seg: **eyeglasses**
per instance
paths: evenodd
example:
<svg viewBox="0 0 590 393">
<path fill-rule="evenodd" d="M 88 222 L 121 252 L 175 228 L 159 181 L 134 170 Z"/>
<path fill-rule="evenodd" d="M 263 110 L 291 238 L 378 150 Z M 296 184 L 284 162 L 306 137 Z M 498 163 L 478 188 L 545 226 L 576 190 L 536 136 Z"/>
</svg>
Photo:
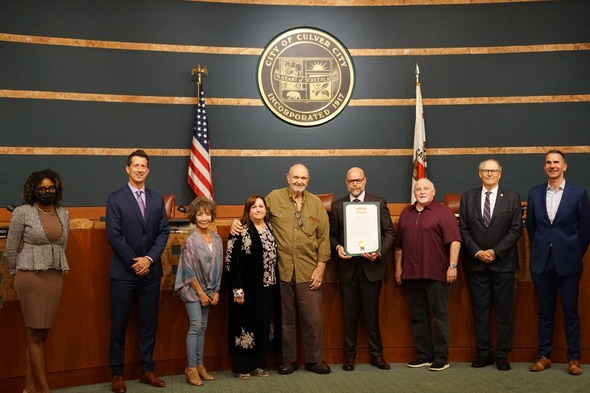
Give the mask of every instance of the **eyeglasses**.
<svg viewBox="0 0 590 393">
<path fill-rule="evenodd" d="M 36 190 L 38 194 L 43 195 L 49 192 L 50 193 L 54 193 L 56 192 L 56 188 L 53 186 L 47 188 L 43 187 L 40 187 Z"/>
<path fill-rule="evenodd" d="M 296 216 L 297 223 L 299 227 L 303 227 L 303 222 L 300 210 L 295 212 L 295 218 Z"/>
<path fill-rule="evenodd" d="M 366 179 L 364 177 L 360 179 L 348 179 L 345 181 L 349 184 L 360 183 Z"/>
<path fill-rule="evenodd" d="M 479 169 L 480 172 L 485 174 L 485 173 L 493 175 L 496 175 L 500 173 L 502 171 L 498 169 Z"/>
</svg>

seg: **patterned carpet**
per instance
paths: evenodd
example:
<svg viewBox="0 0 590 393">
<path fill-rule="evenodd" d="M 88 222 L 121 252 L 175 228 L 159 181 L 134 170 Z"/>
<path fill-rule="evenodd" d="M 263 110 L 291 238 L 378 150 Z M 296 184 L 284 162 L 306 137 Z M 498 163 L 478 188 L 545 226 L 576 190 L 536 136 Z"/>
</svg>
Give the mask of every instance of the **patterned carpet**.
<svg viewBox="0 0 590 393">
<path fill-rule="evenodd" d="M 215 381 L 207 382 L 201 387 L 191 386 L 185 382 L 184 375 L 169 376 L 161 378 L 168 384 L 165 388 L 160 389 L 141 384 L 136 380 L 126 382 L 128 393 L 150 393 L 237 392 L 285 393 L 300 392 L 415 392 L 460 393 L 537 392 L 587 392 L 590 386 L 590 365 L 583 366 L 585 374 L 578 376 L 569 376 L 565 364 L 554 364 L 552 368 L 539 373 L 528 372 L 529 363 L 512 363 L 513 370 L 504 372 L 498 371 L 493 365 L 478 370 L 471 368 L 469 363 L 452 363 L 450 368 L 441 372 L 431 372 L 427 368 L 417 369 L 410 369 L 403 364 L 395 363 L 389 371 L 379 370 L 367 364 L 357 364 L 354 371 L 346 372 L 341 369 L 341 365 L 332 365 L 332 373 L 327 375 L 319 375 L 300 369 L 291 375 L 279 375 L 274 369 L 268 378 L 253 378 L 248 381 L 240 381 L 229 371 L 211 373 L 216 377 Z M 69 393 L 110 392 L 110 383 L 59 389 L 54 389 L 52 393 Z"/>
</svg>

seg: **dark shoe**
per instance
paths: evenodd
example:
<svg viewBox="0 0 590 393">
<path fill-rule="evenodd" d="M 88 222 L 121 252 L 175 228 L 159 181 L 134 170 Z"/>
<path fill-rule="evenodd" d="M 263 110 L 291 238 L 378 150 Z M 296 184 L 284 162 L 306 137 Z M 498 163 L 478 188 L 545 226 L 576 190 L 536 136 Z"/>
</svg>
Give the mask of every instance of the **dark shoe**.
<svg viewBox="0 0 590 393">
<path fill-rule="evenodd" d="M 114 375 L 112 379 L 112 386 L 111 391 L 115 393 L 126 393 L 126 388 L 123 377 L 122 375 Z"/>
<path fill-rule="evenodd" d="M 139 380 L 140 383 L 149 384 L 150 386 L 157 387 L 165 387 L 165 384 L 166 385 L 164 381 L 156 377 L 154 373 L 151 371 L 146 371 L 148 372 L 143 372 Z"/>
<path fill-rule="evenodd" d="M 449 368 L 450 367 L 450 363 L 434 362 L 429 368 L 430 371 L 443 371 Z"/>
<path fill-rule="evenodd" d="M 550 359 L 546 358 L 545 356 L 541 356 L 541 357 L 537 359 L 535 363 L 531 366 L 529 370 L 533 372 L 539 372 L 551 367 L 551 363 Z"/>
<path fill-rule="evenodd" d="M 371 365 L 372 365 L 382 370 L 390 370 L 390 365 L 384 361 L 383 357 L 381 356 L 376 356 L 371 358 Z"/>
<path fill-rule="evenodd" d="M 576 360 L 572 359 L 568 360 L 568 373 L 571 375 L 581 375 L 582 373 L 582 368 L 581 368 L 579 360 L 575 359 Z"/>
<path fill-rule="evenodd" d="M 417 359 L 417 360 L 407 363 L 407 367 L 413 368 L 428 367 L 432 365 L 432 361 L 431 360 L 427 360 Z"/>
<path fill-rule="evenodd" d="M 497 358 L 496 363 L 496 368 L 501 371 L 507 371 L 511 370 L 511 367 L 507 359 L 508 358 Z"/>
<path fill-rule="evenodd" d="M 331 372 L 330 367 L 323 361 L 319 361 L 321 362 L 313 363 L 306 363 L 305 366 L 305 370 L 313 372 L 319 374 L 327 374 Z"/>
<path fill-rule="evenodd" d="M 285 375 L 290 374 L 297 370 L 298 366 L 296 362 L 292 362 L 294 363 L 282 363 L 280 364 L 278 369 L 278 373 L 281 374 Z"/>
<path fill-rule="evenodd" d="M 346 353 L 345 358 L 342 368 L 345 371 L 350 371 L 354 370 L 355 354 L 347 354 Z"/>
<path fill-rule="evenodd" d="M 489 365 L 493 365 L 494 363 L 492 356 L 488 356 L 482 357 L 478 356 L 476 360 L 471 363 L 471 367 L 476 368 L 481 368 Z"/>
</svg>

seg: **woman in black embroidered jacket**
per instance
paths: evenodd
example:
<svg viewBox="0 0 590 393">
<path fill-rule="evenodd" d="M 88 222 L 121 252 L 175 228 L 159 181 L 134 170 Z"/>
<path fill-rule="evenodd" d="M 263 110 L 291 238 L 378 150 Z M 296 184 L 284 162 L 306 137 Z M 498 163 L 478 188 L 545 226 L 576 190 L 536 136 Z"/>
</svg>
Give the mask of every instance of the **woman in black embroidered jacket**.
<svg viewBox="0 0 590 393">
<path fill-rule="evenodd" d="M 245 380 L 250 379 L 251 374 L 264 378 L 270 374 L 264 368 L 266 352 L 272 344 L 280 341 L 278 335 L 280 324 L 280 302 L 278 286 L 278 273 L 277 264 L 278 260 L 277 247 L 268 218 L 268 214 L 265 201 L 262 196 L 256 194 L 249 197 L 244 208 L 244 213 L 241 221 L 244 228 L 238 236 L 231 235 L 228 239 L 225 265 L 229 275 L 228 318 L 228 335 L 229 351 L 232 356 L 232 369 L 238 378 Z"/>
</svg>

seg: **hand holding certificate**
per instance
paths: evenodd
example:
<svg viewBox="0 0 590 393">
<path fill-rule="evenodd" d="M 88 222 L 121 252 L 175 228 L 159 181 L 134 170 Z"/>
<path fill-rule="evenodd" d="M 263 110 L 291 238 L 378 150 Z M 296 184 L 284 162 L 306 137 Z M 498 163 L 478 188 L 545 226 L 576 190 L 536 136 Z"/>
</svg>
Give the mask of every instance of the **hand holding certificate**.
<svg viewBox="0 0 590 393">
<path fill-rule="evenodd" d="M 380 208 L 378 202 L 361 202 L 357 203 L 343 203 L 344 233 L 344 247 L 347 254 L 354 256 L 360 255 L 366 253 L 380 252 L 381 248 Z"/>
</svg>

